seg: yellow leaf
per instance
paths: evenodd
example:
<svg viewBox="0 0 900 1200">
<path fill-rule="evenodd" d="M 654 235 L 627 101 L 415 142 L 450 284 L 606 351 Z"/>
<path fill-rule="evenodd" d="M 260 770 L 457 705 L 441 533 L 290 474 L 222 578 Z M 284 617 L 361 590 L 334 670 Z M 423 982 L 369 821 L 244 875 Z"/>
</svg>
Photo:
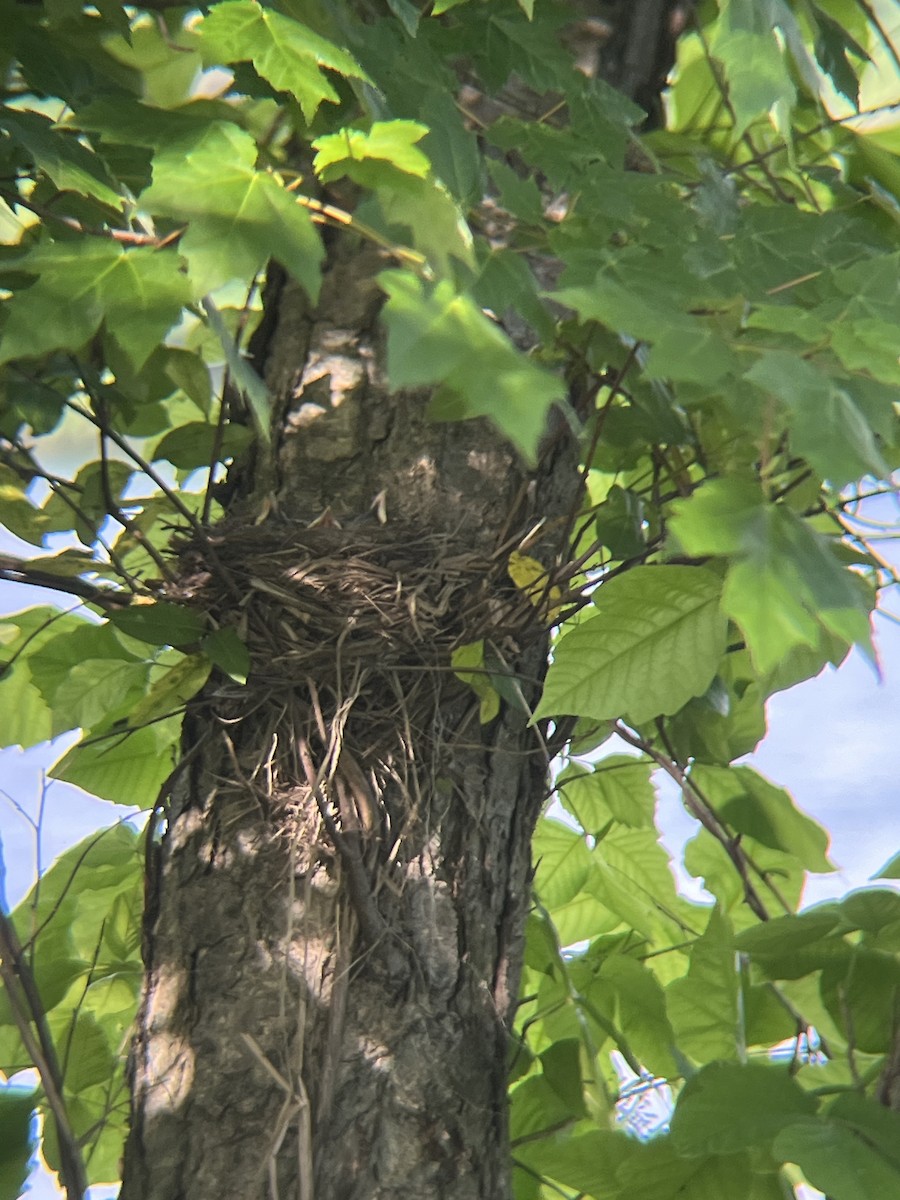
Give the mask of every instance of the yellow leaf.
<svg viewBox="0 0 900 1200">
<path fill-rule="evenodd" d="M 507 569 L 509 576 L 519 591 L 523 593 L 544 618 L 552 622 L 556 620 L 559 614 L 562 595 L 560 588 L 554 585 L 548 587 L 548 576 L 546 568 L 534 558 L 514 550 L 509 556 Z"/>
<path fill-rule="evenodd" d="M 485 724 L 494 719 L 499 711 L 500 697 L 492 684 L 484 663 L 484 639 L 458 647 L 451 655 L 451 664 L 457 677 L 471 687 L 480 701 L 479 723 Z"/>
</svg>

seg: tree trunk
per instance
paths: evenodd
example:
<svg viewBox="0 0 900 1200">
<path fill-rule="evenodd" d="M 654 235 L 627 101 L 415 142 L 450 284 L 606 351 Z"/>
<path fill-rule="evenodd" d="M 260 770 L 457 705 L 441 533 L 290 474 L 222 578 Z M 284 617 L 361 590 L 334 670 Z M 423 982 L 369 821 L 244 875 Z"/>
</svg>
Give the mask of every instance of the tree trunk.
<svg viewBox="0 0 900 1200">
<path fill-rule="evenodd" d="M 578 489 L 575 447 L 565 426 L 548 434 L 536 472 L 528 475 L 504 439 L 482 421 L 435 425 L 425 420 L 426 396 L 388 393 L 374 276 L 386 263 L 344 234 L 330 245 L 321 298 L 313 311 L 297 287 L 272 276 L 255 351 L 280 406 L 271 461 L 259 459 L 238 481 L 229 516 L 207 539 L 182 548 L 183 596 L 237 630 L 252 652 L 252 671 L 245 689 L 218 679 L 192 707 L 186 719 L 183 764 L 159 808 L 149 845 L 145 945 L 146 984 L 132 1056 L 132 1127 L 125 1154 L 122 1200 L 355 1200 L 497 1200 L 509 1194 L 505 1075 L 529 898 L 531 832 L 546 794 L 550 754 L 542 730 L 529 724 L 546 666 L 547 635 L 534 606 L 508 579 L 508 553 L 521 548 L 551 570 L 567 539 L 566 522 Z M 636 62 L 659 79 L 659 53 L 636 55 L 636 28 L 662 38 L 675 4 L 643 1 L 633 6 L 599 5 L 632 26 L 614 31 L 629 59 L 629 91 L 637 95 Z M 479 641 L 502 698 L 497 715 L 482 724 L 476 692 L 451 669 L 452 650 Z"/>
<path fill-rule="evenodd" d="M 528 477 L 500 437 L 483 423 L 426 424 L 422 396 L 390 396 L 381 375 L 375 254 L 346 240 L 335 246 L 314 315 L 292 284 L 266 295 L 274 320 L 266 356 L 269 384 L 284 403 L 275 473 L 264 471 L 266 492 L 244 499 L 207 545 L 193 543 L 182 552 L 185 595 L 240 631 L 254 655 L 248 688 L 216 684 L 196 703 L 186 722 L 184 769 L 175 781 L 153 845 L 146 920 L 146 990 L 133 1057 L 134 1113 L 122 1194 L 128 1200 L 239 1197 L 500 1198 L 507 1190 L 506 1062 L 529 892 L 531 831 L 546 793 L 548 754 L 540 729 L 528 726 L 546 660 L 546 637 L 534 607 L 506 576 L 507 555 L 529 534 L 537 512 L 546 519 L 528 553 L 549 560 L 577 479 L 569 438 L 548 442 L 539 473 Z M 481 725 L 477 696 L 449 667 L 452 648 L 485 638 L 494 672 L 508 676 L 498 716 Z"/>
</svg>

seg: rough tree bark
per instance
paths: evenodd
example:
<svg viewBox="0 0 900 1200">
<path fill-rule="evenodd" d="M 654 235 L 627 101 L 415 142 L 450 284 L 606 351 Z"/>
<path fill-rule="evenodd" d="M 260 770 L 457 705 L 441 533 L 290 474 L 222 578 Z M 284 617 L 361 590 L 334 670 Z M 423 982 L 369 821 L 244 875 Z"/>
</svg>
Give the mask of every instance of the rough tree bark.
<svg viewBox="0 0 900 1200">
<path fill-rule="evenodd" d="M 539 692 L 548 647 L 533 609 L 504 575 L 508 553 L 529 538 L 528 551 L 551 568 L 577 488 L 576 450 L 565 427 L 547 436 L 538 470 L 529 475 L 497 432 L 480 422 L 440 425 L 424 420 L 424 396 L 389 394 L 383 377 L 376 253 L 344 234 L 331 241 L 320 301 L 313 312 L 291 281 L 270 280 L 256 352 L 280 408 L 273 459 L 240 482 L 230 517 L 207 541 L 182 549 L 183 594 L 239 630 L 254 654 L 248 689 L 214 684 L 187 717 L 182 767 L 161 799 L 149 844 L 145 941 L 146 985 L 132 1057 L 133 1113 L 124 1166 L 123 1200 L 271 1199 L 328 1200 L 497 1200 L 507 1194 L 506 1067 L 529 895 L 531 833 L 548 788 L 548 746 L 527 720 Z M 474 693 L 449 669 L 450 648 L 484 637 L 508 682 L 499 717 L 482 726 Z M 672 5 L 654 5 L 657 36 Z"/>
</svg>

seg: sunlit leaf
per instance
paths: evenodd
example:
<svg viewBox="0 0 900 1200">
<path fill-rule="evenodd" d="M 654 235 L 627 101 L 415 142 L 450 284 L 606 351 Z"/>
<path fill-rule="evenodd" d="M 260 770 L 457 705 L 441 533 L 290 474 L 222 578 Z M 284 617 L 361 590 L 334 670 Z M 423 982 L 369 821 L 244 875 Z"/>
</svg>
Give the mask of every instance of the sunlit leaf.
<svg viewBox="0 0 900 1200">
<path fill-rule="evenodd" d="M 719 581 L 711 573 L 699 568 L 666 566 L 638 568 L 599 587 L 593 601 L 598 613 L 566 634 L 556 646 L 537 716 L 568 713 L 603 720 L 626 716 L 636 724 L 658 715 L 675 712 L 693 696 L 702 694 L 711 682 L 725 647 L 725 621 L 719 610 Z"/>
<path fill-rule="evenodd" d="M 738 1055 L 739 985 L 732 932 L 728 921 L 716 907 L 711 912 L 705 931 L 694 943 L 690 956 L 690 966 L 686 976 L 671 983 L 666 992 L 668 1013 L 674 1029 L 678 1047 L 700 1062 L 722 1059 L 733 1059 Z"/>
<path fill-rule="evenodd" d="M 152 186 L 141 196 L 141 205 L 149 211 L 187 224 L 187 230 L 178 246 L 189 262 L 191 292 L 197 298 L 234 278 L 249 282 L 271 256 L 276 256 L 314 298 L 317 294 L 323 248 L 308 213 L 271 173 L 255 169 L 257 149 L 252 137 L 234 125 L 215 122 L 174 140 L 154 157 Z M 245 0 L 234 0 L 236 5 L 243 5 Z"/>
<path fill-rule="evenodd" d="M 312 121 L 322 101 L 337 103 L 340 97 L 325 71 L 329 70 L 352 78 L 367 79 L 366 74 L 349 53 L 290 17 L 250 0 L 226 0 L 213 7 L 200 28 L 202 51 L 208 63 L 252 60 L 258 72 L 276 88 L 293 94 L 299 102 L 307 121 Z"/>
</svg>

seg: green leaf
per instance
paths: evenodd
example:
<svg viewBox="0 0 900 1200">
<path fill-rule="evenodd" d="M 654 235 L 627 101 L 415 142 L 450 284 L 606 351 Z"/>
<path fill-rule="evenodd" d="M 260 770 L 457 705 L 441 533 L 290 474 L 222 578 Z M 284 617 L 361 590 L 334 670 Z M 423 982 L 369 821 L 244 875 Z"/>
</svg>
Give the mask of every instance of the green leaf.
<svg viewBox="0 0 900 1200">
<path fill-rule="evenodd" d="M 741 528 L 741 558 L 728 569 L 722 600 L 723 609 L 740 625 L 755 665 L 761 673 L 771 672 L 796 646 L 818 647 L 824 629 L 849 644 L 855 642 L 865 649 L 870 647 L 869 604 L 863 582 L 840 565 L 832 550 L 832 545 L 783 505 L 770 505 L 726 513 L 723 531 L 715 544 L 721 546 Z M 696 532 L 690 543 L 695 547 L 703 542 Z"/>
<path fill-rule="evenodd" d="M 91 1013 L 78 1014 L 73 1028 L 69 1054 L 66 1061 L 65 1086 L 68 1093 L 75 1095 L 112 1078 L 116 1067 L 116 1056 L 103 1030 Z"/>
<path fill-rule="evenodd" d="M 139 369 L 177 321 L 190 298 L 190 290 L 173 251 L 136 247 L 126 249 L 111 241 L 87 239 L 40 245 L 18 262 L 21 270 L 38 278 L 30 286 L 18 289 L 9 304 L 9 317 L 3 331 L 0 363 L 19 358 L 35 358 L 51 350 L 79 351 L 103 324 L 135 369 Z M 45 319 L 49 310 L 55 315 L 52 321 Z"/>
<path fill-rule="evenodd" d="M 758 919 L 748 905 L 744 886 L 732 860 L 719 840 L 701 828 L 685 847 L 684 862 L 689 873 L 703 880 L 705 888 L 714 895 L 737 927 L 743 929 L 750 925 L 755 925 Z M 753 861 L 755 869 L 771 878 L 776 885 L 780 897 L 787 905 L 796 906 L 799 902 L 805 880 L 805 872 L 795 856 L 765 846 L 745 837 L 742 841 L 743 848 Z"/>
<path fill-rule="evenodd" d="M 29 1163 L 36 1144 L 32 1115 L 37 1103 L 37 1094 L 34 1090 L 7 1083 L 0 1086 L 0 1200 L 16 1200 L 22 1193 L 22 1188 L 29 1174 Z"/>
<path fill-rule="evenodd" d="M 318 293 L 323 246 L 306 210 L 286 191 L 275 175 L 254 169 L 258 150 L 251 136 L 233 125 L 215 122 L 175 139 L 154 157 L 152 185 L 140 197 L 141 208 L 189 225 L 178 246 L 190 264 L 189 279 L 193 296 L 202 296 L 232 279 L 251 280 L 273 256 L 299 281 L 313 300 Z M 245 7 L 244 0 L 233 0 L 237 6 Z M 229 4 L 217 6 L 217 13 Z"/>
<path fill-rule="evenodd" d="M 595 526 L 598 540 L 606 546 L 614 559 L 625 560 L 642 554 L 646 548 L 643 526 L 645 510 L 644 502 L 636 492 L 613 485 L 606 498 L 596 509 Z"/>
<path fill-rule="evenodd" d="M 387 0 L 388 6 L 393 14 L 400 20 L 406 32 L 412 37 L 416 36 L 421 13 L 410 0 Z"/>
<path fill-rule="evenodd" d="M 126 646 L 114 626 L 108 623 L 95 625 L 79 619 L 71 628 L 55 632 L 60 627 L 56 623 L 49 630 L 51 635 L 40 643 L 27 658 L 31 676 L 47 702 L 57 707 L 55 700 L 57 691 L 66 681 L 75 665 L 89 659 L 132 664 L 143 661 L 142 657 Z"/>
<path fill-rule="evenodd" d="M 10 662 L 15 655 L 15 663 L 0 674 L 0 692 L 4 713 L 2 736 L 4 744 L 29 746 L 50 738 L 60 722 L 51 704 L 52 690 L 47 688 L 45 672 L 48 659 L 53 659 L 58 639 L 73 639 L 69 646 L 82 637 L 87 639 L 87 653 L 93 645 L 91 624 L 83 619 L 49 607 L 37 607 L 11 616 L 0 624 L 0 659 Z M 76 655 L 66 662 L 78 662 L 80 656 Z M 67 666 L 53 683 L 66 674 Z"/>
<path fill-rule="evenodd" d="M 735 133 L 740 135 L 756 120 L 767 117 L 775 110 L 779 110 L 777 123 L 781 128 L 794 104 L 796 94 L 782 46 L 773 35 L 774 31 L 767 23 L 768 14 L 762 18 L 764 24 L 761 30 L 753 16 L 745 23 L 733 13 L 742 6 L 736 1 L 725 10 L 731 20 L 723 19 L 720 33 L 712 40 L 711 51 L 724 69 L 729 98 L 735 121 Z M 760 9 L 772 9 L 771 3 L 762 5 Z"/>
<path fill-rule="evenodd" d="M 678 1153 L 690 1157 L 714 1153 L 733 1153 L 740 1150 L 769 1145 L 785 1126 L 816 1111 L 816 1102 L 792 1078 L 785 1067 L 774 1064 L 713 1062 L 704 1067 L 686 1083 L 677 1103 L 671 1126 L 672 1141 Z"/>
<path fill-rule="evenodd" d="M 154 460 L 165 459 L 178 469 L 191 470 L 209 465 L 214 461 L 223 461 L 238 454 L 245 449 L 252 439 L 252 432 L 245 427 L 229 423 L 220 432 L 214 424 L 198 421 L 184 423 L 170 430 L 156 445 L 153 455 Z"/>
<path fill-rule="evenodd" d="M 431 405 L 431 415 L 441 420 L 457 420 L 487 415 L 527 459 L 533 459 L 551 404 L 563 398 L 562 381 L 528 361 L 467 296 L 456 293 L 448 280 L 431 287 L 412 274 L 391 270 L 378 277 L 389 297 L 383 315 L 388 331 L 388 370 L 392 388 L 443 385 Z"/>
<path fill-rule="evenodd" d="M 874 879 L 895 879 L 900 878 L 900 852 L 891 858 L 876 874 L 871 877 Z"/>
<path fill-rule="evenodd" d="M 690 966 L 686 976 L 671 983 L 666 990 L 668 1012 L 679 1048 L 700 1063 L 717 1058 L 730 1059 L 736 1058 L 739 1023 L 739 979 L 736 967 L 734 941 L 729 921 L 717 907 L 712 910 L 704 933 L 695 941 L 690 954 Z"/>
<path fill-rule="evenodd" d="M 114 975 L 120 981 L 128 957 L 132 976 L 121 1024 L 124 1032 L 134 1007 L 140 980 L 140 934 L 134 922 L 142 902 L 144 859 L 142 842 L 128 825 L 118 823 L 88 837 L 59 857 L 11 915 L 23 942 L 35 928 L 42 932 L 35 942 L 33 967 L 42 1001 L 53 1022 L 65 1030 L 72 1013 L 82 1010 L 102 1015 L 95 1002 L 95 987 L 99 988 Z M 117 921 L 127 912 L 131 935 L 113 963 L 110 952 Z M 93 962 L 93 971 L 87 984 L 88 968 Z M 7 1011 L 3 1016 L 8 1022 L 12 1015 Z"/>
<path fill-rule="evenodd" d="M 367 160 L 389 165 L 398 171 L 425 179 L 429 173 L 431 164 L 428 158 L 416 145 L 429 132 L 428 127 L 418 122 L 406 120 L 395 120 L 387 122 L 374 122 L 368 131 L 345 128 L 336 133 L 315 139 L 312 144 L 317 151 L 313 165 L 318 176 L 325 182 L 345 175 L 366 186 L 377 186 L 381 177 L 365 169 Z M 385 178 L 389 183 L 391 176 Z"/>
<path fill-rule="evenodd" d="M 408 230 L 412 245 L 426 256 L 439 275 L 454 277 L 452 259 L 470 269 L 475 267 L 472 235 L 463 215 L 447 188 L 438 180 L 396 174 L 395 180 L 379 183 L 373 200 L 359 207 L 358 216 L 363 221 L 384 229 L 387 236 L 399 241 L 408 240 L 403 230 Z"/>
<path fill-rule="evenodd" d="M 505 320 L 510 312 L 526 321 L 544 338 L 549 339 L 555 336 L 555 325 L 545 305 L 538 297 L 536 280 L 528 265 L 521 256 L 507 249 L 493 250 L 483 263 L 480 274 L 474 285 L 473 296 L 483 308 L 490 309 Z"/>
<path fill-rule="evenodd" d="M 818 823 L 799 811 L 789 793 L 773 784 L 749 766 L 721 768 L 696 763 L 691 775 L 728 826 L 737 832 L 751 837 L 759 843 L 795 855 L 807 870 L 819 873 L 827 873 L 835 869 L 827 858 L 828 834 Z"/>
<path fill-rule="evenodd" d="M 539 823 L 533 843 L 533 856 L 535 863 L 535 889 L 542 902 L 550 910 L 569 901 L 581 891 L 591 870 L 591 856 L 583 835 L 552 819 L 546 818 Z"/>
<path fill-rule="evenodd" d="M 76 745 L 52 769 L 52 777 L 66 781 L 100 797 L 120 804 L 135 805 L 146 808 L 154 804 L 161 786 L 174 767 L 181 720 L 167 720 L 133 731 L 111 732 Z"/>
<path fill-rule="evenodd" d="M 536 717 L 569 714 L 607 721 L 624 716 L 639 724 L 658 715 L 675 713 L 693 696 L 703 694 L 710 685 L 725 649 L 726 623 L 719 609 L 719 580 L 703 568 L 672 566 L 640 567 L 602 584 L 594 596 L 597 614 L 563 636 L 557 644 Z"/>
<path fill-rule="evenodd" d="M 814 46 L 815 57 L 821 68 L 829 77 L 837 90 L 858 110 L 859 104 L 859 79 L 848 56 L 848 51 L 866 61 L 869 56 L 865 50 L 838 21 L 833 19 L 816 4 L 810 12 L 817 28 Z"/>
<path fill-rule="evenodd" d="M 201 647 L 212 663 L 233 680 L 241 684 L 246 684 L 251 667 L 249 651 L 233 628 L 225 627 L 209 634 L 201 640 Z"/>
<path fill-rule="evenodd" d="M 0 696 L 4 709 L 4 718 L 0 740 L 3 746 L 19 745 L 25 748 L 49 739 L 53 736 L 54 714 L 31 679 L 27 665 L 18 663 L 12 668 L 6 668 L 0 679 Z"/>
<path fill-rule="evenodd" d="M 671 1078 L 679 1073 L 673 1054 L 675 1035 L 667 1015 L 665 994 L 658 980 L 649 969 L 634 959 L 622 954 L 612 954 L 602 963 L 598 977 L 600 981 L 614 988 L 616 999 L 615 1022 L 639 1059 L 654 1074 Z"/>
<path fill-rule="evenodd" d="M 744 1200 L 784 1200 L 785 1194 L 776 1174 L 770 1170 L 753 1170 L 756 1165 L 750 1155 L 742 1154 L 688 1159 L 678 1156 L 669 1137 L 659 1136 L 642 1144 L 636 1144 L 636 1151 L 616 1170 L 621 1189 L 615 1193 L 615 1200 L 722 1200 L 726 1197 Z"/>
<path fill-rule="evenodd" d="M 610 272 L 601 272 L 587 285 L 568 285 L 548 294 L 549 298 L 574 309 L 582 319 L 598 321 L 613 331 L 635 338 L 651 340 L 659 336 L 660 330 L 667 329 L 674 335 L 693 333 L 697 324 L 693 319 L 673 309 L 659 293 L 657 280 L 653 287 L 641 280 L 634 287 L 618 279 Z M 674 296 L 675 303 L 681 300 L 681 296 Z"/>
<path fill-rule="evenodd" d="M 102 159 L 88 149 L 71 132 L 67 132 L 40 113 L 4 107 L 0 119 L 0 126 L 28 152 L 37 168 L 45 173 L 60 191 L 72 191 L 92 198 L 117 209 L 122 207 L 122 199 Z"/>
<path fill-rule="evenodd" d="M 200 27 L 201 47 L 208 66 L 223 62 L 252 61 L 258 73 L 278 90 L 288 92 L 297 98 L 307 122 L 312 122 L 322 101 L 338 104 L 340 97 L 325 72 L 330 70 L 350 78 L 369 81 L 364 71 L 350 54 L 292 18 L 250 0 L 226 0 L 213 6 Z"/>
<path fill-rule="evenodd" d="M 582 1079 L 581 1054 L 581 1042 L 577 1039 L 560 1039 L 552 1044 L 540 1057 L 543 1077 L 550 1086 L 555 1094 L 567 1107 L 572 1115 L 580 1117 L 585 1116 L 584 1089 Z"/>
<path fill-rule="evenodd" d="M 797 951 L 814 944 L 834 932 L 839 926 L 839 912 L 836 905 L 829 904 L 800 913 L 781 916 L 743 931 L 736 936 L 736 948 L 756 959 L 789 957 Z"/>
<path fill-rule="evenodd" d="M 822 999 L 836 1026 L 841 1030 L 846 1041 L 862 1052 L 878 1055 L 888 1052 L 893 1044 L 893 1025 L 900 986 L 900 962 L 894 953 L 854 946 L 849 953 L 824 966 L 820 982 Z"/>
<path fill-rule="evenodd" d="M 493 685 L 485 664 L 483 638 L 478 641 L 464 644 L 453 651 L 451 657 L 451 665 L 457 678 L 471 687 L 480 701 L 479 718 L 481 724 L 487 724 L 498 715 L 500 707 L 500 696 Z"/>
<path fill-rule="evenodd" d="M 765 519 L 764 511 L 765 502 L 759 483 L 750 477 L 732 476 L 728 478 L 708 480 L 691 492 L 690 496 L 673 502 L 669 528 L 685 553 L 693 557 L 737 554 L 751 543 L 757 524 Z"/>
<path fill-rule="evenodd" d="M 156 721 L 160 718 L 180 711 L 187 703 L 205 684 L 210 674 L 211 664 L 207 656 L 195 654 L 185 656 L 155 679 L 152 685 L 127 714 L 128 723 L 133 728 Z"/>
<path fill-rule="evenodd" d="M 129 636 L 156 646 L 183 646 L 197 642 L 206 631 L 205 619 L 193 610 L 169 602 L 161 601 L 156 603 L 135 605 L 110 614 L 109 619 L 114 626 Z"/>
<path fill-rule="evenodd" d="M 804 359 L 786 351 L 766 351 L 745 377 L 782 401 L 786 407 L 792 448 L 810 462 L 820 476 L 838 487 L 868 474 L 888 479 L 890 470 L 878 448 L 871 428 L 849 394 Z"/>
<path fill-rule="evenodd" d="M 601 1200 L 619 1200 L 621 1189 L 615 1178 L 617 1169 L 638 1152 L 638 1142 L 621 1132 L 613 1132 L 602 1128 L 574 1134 L 566 1138 L 549 1139 L 539 1142 L 525 1143 L 515 1148 L 515 1159 L 531 1166 L 538 1174 L 574 1191 Z"/>
<path fill-rule="evenodd" d="M 272 436 L 271 421 L 273 399 L 265 382 L 240 352 L 238 345 L 226 326 L 221 314 L 211 297 L 207 295 L 202 303 L 209 324 L 224 352 L 231 381 L 248 407 L 256 434 L 267 446 L 271 441 Z"/>
<path fill-rule="evenodd" d="M 617 827 L 606 833 L 595 847 L 592 857 L 595 868 L 586 885 L 592 895 L 599 899 L 624 923 L 650 940 L 679 940 L 683 933 L 681 918 L 684 906 L 676 894 L 669 856 L 659 843 L 656 829 Z"/>
<path fill-rule="evenodd" d="M 859 1129 L 849 1128 L 840 1121 L 822 1119 L 792 1123 L 776 1137 L 773 1149 L 775 1154 L 784 1161 L 796 1163 L 813 1186 L 826 1190 L 831 1200 L 881 1200 L 900 1193 L 900 1166 L 893 1157 L 887 1157 L 880 1146 L 872 1144 L 867 1128 Z"/>
<path fill-rule="evenodd" d="M 53 699 L 54 719 L 54 734 L 76 727 L 91 729 L 103 724 L 107 719 L 132 705 L 145 690 L 149 669 L 147 664 L 108 658 L 86 659 L 71 666 L 66 677 L 55 690 Z"/>
<path fill-rule="evenodd" d="M 648 378 L 666 378 L 673 381 L 693 382 L 711 387 L 736 369 L 737 361 L 725 339 L 713 329 L 699 325 L 694 329 L 664 328 L 655 340 L 645 368 Z"/>
<path fill-rule="evenodd" d="M 591 772 L 570 768 L 557 782 L 557 789 L 562 806 L 576 819 L 585 831 L 595 836 L 611 820 L 636 828 L 653 828 L 656 795 L 651 779 L 653 766 L 650 762 L 636 759 L 629 755 L 612 755 L 601 760 Z"/>
</svg>

